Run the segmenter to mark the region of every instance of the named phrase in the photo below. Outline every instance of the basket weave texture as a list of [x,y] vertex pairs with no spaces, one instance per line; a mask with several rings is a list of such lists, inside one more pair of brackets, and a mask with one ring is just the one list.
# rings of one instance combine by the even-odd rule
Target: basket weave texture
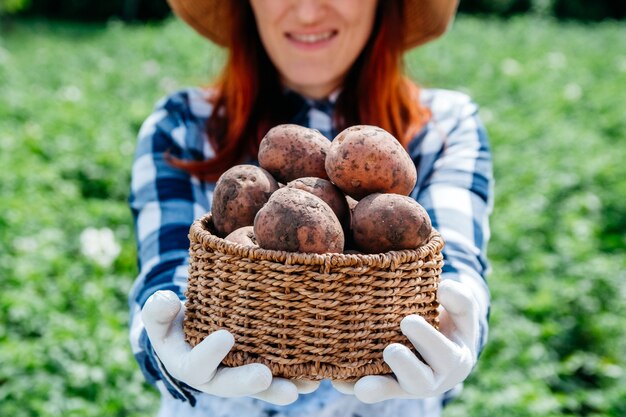
[[318,380],[329,378],[337,380],[351,380],[365,375],[388,374],[392,371],[383,360],[382,350],[390,343],[400,343],[413,348],[400,329],[400,322],[406,315],[419,314],[434,326],[438,327],[436,292],[443,264],[442,249],[445,243],[435,229],[426,243],[416,250],[396,251],[373,255],[292,253],[251,247],[227,241],[216,236],[210,213],[193,223],[190,229],[190,261],[184,329],[187,342],[193,347],[215,330],[226,329],[235,336],[235,344],[222,363],[227,366],[237,366],[249,363],[262,363],[268,366],[274,375],[287,378]]

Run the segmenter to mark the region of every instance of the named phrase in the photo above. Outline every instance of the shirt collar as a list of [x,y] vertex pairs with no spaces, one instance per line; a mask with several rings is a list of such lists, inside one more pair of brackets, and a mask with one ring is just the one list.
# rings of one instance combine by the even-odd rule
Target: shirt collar
[[305,97],[292,90],[284,89],[285,105],[289,108],[292,115],[289,119],[291,123],[316,129],[330,140],[335,137],[337,133],[333,122],[335,105],[340,94],[340,90],[333,91],[329,96],[323,99],[316,100]]
[[324,112],[330,115],[333,111],[338,98],[341,92],[341,88],[338,88],[329,94],[326,98],[320,99],[312,99],[304,96],[290,89],[285,87],[283,91],[290,106],[295,109],[300,109],[295,113],[299,113],[302,111],[308,111],[311,109],[316,109]]

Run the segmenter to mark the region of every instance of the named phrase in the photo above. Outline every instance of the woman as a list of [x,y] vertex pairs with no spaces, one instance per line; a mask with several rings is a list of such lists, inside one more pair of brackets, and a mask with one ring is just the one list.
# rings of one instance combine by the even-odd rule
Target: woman
[[[131,204],[135,220],[140,271],[131,295],[131,340],[136,357],[147,379],[162,391],[161,416],[436,416],[471,371],[486,340],[489,293],[486,285],[488,220],[492,198],[491,160],[485,132],[478,118],[476,105],[465,95],[449,91],[421,89],[402,75],[401,60],[403,52],[442,35],[455,13],[457,0],[252,0],[248,1],[168,0],[176,14],[205,37],[228,48],[229,58],[220,78],[212,88],[180,90],[161,101],[141,128],[133,170]],[[384,359],[394,372],[394,376],[367,376],[351,383],[294,381],[273,377],[267,367],[258,363],[229,369],[218,365],[234,344],[233,336],[224,330],[213,333],[192,350],[184,341],[181,322],[184,312],[182,300],[187,277],[188,229],[193,220],[210,210],[214,181],[231,165],[254,161],[260,139],[273,125],[291,122],[320,130],[330,140],[345,127],[357,124],[377,125],[389,131],[406,147],[418,169],[418,182],[411,196],[427,209],[434,224],[446,240],[444,269],[438,297],[442,305],[440,333],[416,316],[405,317],[400,330],[412,341],[422,360],[402,345],[392,344],[384,350]]]

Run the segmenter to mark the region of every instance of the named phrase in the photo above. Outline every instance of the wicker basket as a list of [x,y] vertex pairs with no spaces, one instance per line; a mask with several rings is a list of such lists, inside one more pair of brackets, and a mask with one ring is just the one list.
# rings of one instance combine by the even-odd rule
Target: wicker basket
[[338,380],[350,380],[366,375],[391,373],[390,369],[383,360],[382,351],[389,343],[396,342],[413,347],[400,331],[399,324],[402,318],[410,314],[420,314],[434,326],[438,326],[436,292],[443,263],[441,252],[444,244],[440,235],[434,230],[426,244],[415,250],[405,250],[372,255],[318,254],[296,253],[260,249],[230,242],[218,237],[212,225],[211,214],[207,215],[193,223],[190,229],[190,261],[184,329],[187,340],[193,347],[216,329],[227,329],[234,335],[236,344],[222,363],[228,366],[237,366],[249,363],[262,363],[267,365],[275,376],[316,380],[327,378]]

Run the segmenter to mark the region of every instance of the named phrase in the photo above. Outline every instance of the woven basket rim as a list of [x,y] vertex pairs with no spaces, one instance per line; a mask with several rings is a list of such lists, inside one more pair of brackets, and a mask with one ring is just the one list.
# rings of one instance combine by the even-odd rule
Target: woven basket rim
[[393,270],[398,266],[402,264],[421,260],[442,249],[444,245],[444,240],[437,230],[433,228],[431,234],[425,243],[418,248],[372,254],[322,253],[324,254],[280,251],[254,247],[228,241],[211,232],[212,226],[212,216],[210,211],[193,222],[190,228],[189,237],[191,242],[197,242],[203,246],[222,253],[260,261],[266,261],[282,263],[288,265],[319,265],[327,268],[346,267],[361,267],[366,266],[387,267]]

